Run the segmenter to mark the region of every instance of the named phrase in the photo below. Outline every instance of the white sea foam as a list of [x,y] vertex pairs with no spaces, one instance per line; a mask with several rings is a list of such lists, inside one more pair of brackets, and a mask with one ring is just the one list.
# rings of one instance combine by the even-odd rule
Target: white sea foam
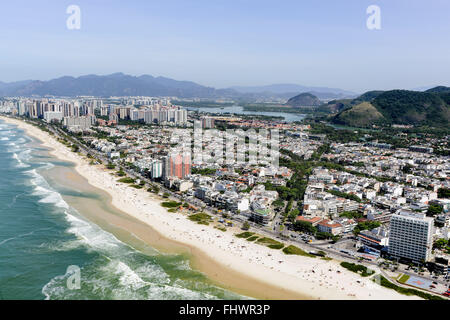
[[31,153],[32,149],[27,149],[19,153],[19,155],[20,159],[24,160],[28,160],[31,159]]
[[47,182],[41,175],[37,173],[36,169],[31,169],[33,170],[26,171],[26,173],[33,176],[31,180],[31,184],[34,185],[34,190],[33,195],[40,196],[41,198],[38,202],[45,203],[49,203],[53,204],[58,207],[63,208],[68,210],[69,206],[58,192],[51,189]]
[[39,163],[41,166],[42,164],[41,169],[47,170],[51,169],[55,167],[55,165],[49,162],[39,162]]
[[121,285],[125,287],[127,287],[132,290],[136,290],[150,284],[151,283],[145,281],[125,263],[121,261],[117,261],[116,265],[115,263],[116,269],[115,267],[116,271],[115,273],[119,275],[119,280]]
[[16,167],[19,168],[24,168],[29,167],[29,165],[24,163],[20,158],[18,154],[14,152],[13,157],[18,163]]
[[52,296],[62,297],[61,296],[67,291],[65,286],[61,285],[58,285],[61,281],[65,279],[65,275],[61,275],[53,278],[43,287],[41,292],[45,295],[45,300],[50,300]]
[[0,141],[7,141],[10,139],[7,137],[2,137],[1,139],[0,137]]
[[[100,299],[210,299],[217,298],[203,292],[198,292],[184,287],[182,282],[173,282],[161,266],[149,260],[142,259],[134,249],[117,239],[114,235],[87,221],[80,216],[77,211],[69,206],[58,192],[52,189],[45,179],[36,169],[25,171],[31,178],[31,183],[34,188],[33,195],[40,197],[39,203],[51,203],[58,207],[63,208],[64,216],[69,224],[67,231],[78,238],[60,242],[46,244],[48,250],[69,251],[82,247],[100,254],[100,258],[82,268],[82,290],[68,290],[66,283],[67,275],[59,275],[54,277],[42,288],[42,292],[47,300],[51,299],[76,298],[85,298],[83,290],[89,290],[89,294]],[[179,260],[181,270],[189,269],[188,262]]]

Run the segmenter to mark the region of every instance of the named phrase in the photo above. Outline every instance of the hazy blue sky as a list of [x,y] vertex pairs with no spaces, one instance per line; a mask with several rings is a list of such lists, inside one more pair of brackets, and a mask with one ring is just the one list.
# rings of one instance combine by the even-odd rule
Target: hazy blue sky
[[[360,92],[369,89],[412,88],[437,84],[450,85],[450,1],[446,0],[280,0],[276,1],[256,0],[134,0],[127,1],[111,0],[17,0],[0,2],[0,81],[12,81],[30,79],[46,80],[64,75],[103,74],[121,72],[137,75],[146,74],[166,76],[180,80],[191,80],[202,84],[221,88],[233,85],[260,85],[276,83],[294,83],[306,85],[337,87]],[[366,27],[366,9],[371,3],[381,7],[381,30],[370,31]],[[71,3],[81,7],[81,30],[68,30],[66,9]]]

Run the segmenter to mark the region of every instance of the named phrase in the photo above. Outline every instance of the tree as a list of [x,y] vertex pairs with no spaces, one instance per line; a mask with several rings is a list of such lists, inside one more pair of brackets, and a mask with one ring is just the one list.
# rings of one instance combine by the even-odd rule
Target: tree
[[441,250],[447,247],[448,243],[448,240],[447,240],[443,238],[441,239],[439,239],[435,241],[433,245],[433,249],[439,249]]
[[434,216],[439,214],[442,213],[443,209],[440,205],[434,204],[430,204],[426,214],[428,216]]
[[272,206],[277,207],[283,207],[284,205],[284,201],[280,199],[275,200],[272,204]]
[[445,198],[450,199],[450,189],[448,188],[440,188],[438,191],[438,197],[441,198]]
[[317,230],[318,229],[311,224],[311,223],[304,221],[296,221],[293,226],[295,231],[305,232],[313,235],[316,234]]
[[291,211],[290,211],[288,215],[289,220],[292,222],[294,222],[297,216],[299,216],[300,212],[299,209],[295,209]]
[[380,226],[381,226],[381,223],[377,221],[363,221],[365,222],[361,222],[354,228],[353,232],[356,236],[357,235],[363,230],[371,230]]
[[329,239],[331,238],[332,234],[325,232],[317,232],[315,236],[318,240],[322,240]]
[[250,229],[250,225],[246,220],[243,224],[242,229],[246,231]]
[[412,171],[413,167],[411,165],[407,164],[406,165],[402,167],[402,172],[406,174],[410,174]]

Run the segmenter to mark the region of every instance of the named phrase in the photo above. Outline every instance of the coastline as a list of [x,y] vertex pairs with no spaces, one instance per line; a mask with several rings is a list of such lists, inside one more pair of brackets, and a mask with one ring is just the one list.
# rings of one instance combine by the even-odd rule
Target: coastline
[[90,165],[84,158],[72,152],[44,131],[22,121],[4,117],[0,117],[4,121],[18,126],[31,136],[41,141],[43,146],[51,149],[50,154],[56,158],[74,163],[76,172],[86,179],[88,183],[110,195],[112,205],[136,220],[126,225],[122,220],[122,227],[130,231],[143,241],[160,250],[168,252],[178,250],[186,252],[192,257],[191,262],[193,268],[202,272],[210,279],[222,287],[241,294],[262,299],[415,299],[416,297],[405,296],[374,284],[370,286],[365,279],[343,268],[335,261],[328,261],[299,256],[288,256],[278,250],[274,250],[234,237],[232,232],[223,232],[213,228],[196,224],[180,214],[169,212],[160,205],[161,200],[146,191],[132,188],[125,184],[117,182],[117,177],[110,175],[113,171]]

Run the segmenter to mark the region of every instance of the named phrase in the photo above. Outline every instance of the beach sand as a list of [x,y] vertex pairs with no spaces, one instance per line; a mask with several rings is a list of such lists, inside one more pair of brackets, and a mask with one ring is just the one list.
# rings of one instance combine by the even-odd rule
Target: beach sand
[[338,262],[285,254],[279,250],[275,250],[235,237],[232,231],[223,232],[212,227],[197,224],[187,219],[185,215],[169,212],[159,204],[162,200],[143,189],[134,189],[125,184],[117,182],[118,177],[111,175],[114,171],[98,166],[89,165],[88,161],[80,155],[71,152],[69,148],[60,143],[47,133],[25,122],[10,118],[0,117],[7,122],[14,124],[42,142],[43,146],[51,148],[50,154],[62,160],[73,162],[77,173],[86,179],[89,184],[109,194],[113,206],[128,215],[128,217],[116,215],[99,217],[93,214],[87,218],[95,223],[98,218],[128,231],[154,248],[167,253],[189,253],[192,267],[202,272],[210,279],[222,287],[241,294],[261,299],[418,299],[418,297],[401,295],[394,291],[380,286],[371,281],[341,267]]

